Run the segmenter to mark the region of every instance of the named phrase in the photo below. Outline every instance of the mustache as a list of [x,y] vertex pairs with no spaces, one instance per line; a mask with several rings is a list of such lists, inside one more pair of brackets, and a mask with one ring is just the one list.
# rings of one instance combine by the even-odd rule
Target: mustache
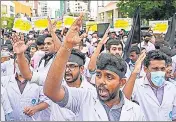
[[96,85],[97,90],[103,90],[104,89],[108,91],[109,93],[109,91],[104,84],[101,84],[97,87]]

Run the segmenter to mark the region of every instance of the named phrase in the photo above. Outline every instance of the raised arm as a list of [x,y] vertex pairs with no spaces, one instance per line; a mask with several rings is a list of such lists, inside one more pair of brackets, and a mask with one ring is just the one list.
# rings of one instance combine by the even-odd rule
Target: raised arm
[[18,66],[23,77],[24,78],[27,80],[31,80],[32,76],[32,72],[31,71],[28,63],[25,57],[25,54],[24,53],[28,47],[30,44],[28,43],[29,45],[25,45],[25,42],[21,40],[18,36],[19,35],[14,35],[13,37],[12,44],[13,46],[13,50],[17,57],[17,60]]
[[48,97],[55,102],[61,101],[64,97],[65,93],[64,88],[61,87],[61,82],[62,84],[63,77],[65,70],[66,64],[71,53],[71,49],[77,44],[79,44],[82,38],[79,37],[79,31],[82,24],[82,21],[83,15],[80,15],[75,21],[71,27],[70,28],[66,36],[62,46],[60,48],[56,55],[56,56],[49,70],[44,86],[44,94]]
[[99,55],[103,45],[106,43],[109,38],[108,37],[109,28],[108,28],[104,35],[102,39],[98,44],[96,49],[92,55],[90,59],[90,61],[88,65],[88,67],[89,71],[90,71],[94,72],[96,69],[96,64],[97,58]]
[[125,87],[123,89],[123,93],[125,94],[126,98],[130,100],[133,92],[133,90],[135,83],[138,73],[140,73],[141,69],[141,67],[142,63],[146,56],[146,53],[145,52],[141,52],[143,53],[141,54],[136,62],[135,67],[129,78],[129,79],[125,85]]
[[55,47],[55,51],[58,51],[61,45],[61,40],[59,40],[59,39],[56,34],[56,32],[55,34],[56,30],[57,20],[53,21],[55,22],[53,24],[48,16],[48,29],[52,37]]

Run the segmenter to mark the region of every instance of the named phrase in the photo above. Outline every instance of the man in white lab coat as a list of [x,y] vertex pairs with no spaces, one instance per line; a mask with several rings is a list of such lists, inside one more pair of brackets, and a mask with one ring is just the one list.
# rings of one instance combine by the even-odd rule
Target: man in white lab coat
[[[11,116],[14,121],[30,121],[39,120],[37,121],[45,120],[49,120],[50,116],[43,116],[43,115],[45,111],[44,110],[48,108],[50,104],[51,101],[43,94],[43,88],[39,86],[36,84],[31,84],[26,80],[22,77],[18,67],[17,62],[15,62],[15,69],[16,73],[14,75],[1,77],[1,82],[3,86],[7,91],[11,106],[13,110],[12,114]],[[28,62],[28,66],[29,64],[29,60],[27,57],[25,61]]]
[[[131,81],[126,84],[126,87],[128,84],[128,93],[132,93],[133,90],[132,98],[133,100],[139,103],[145,115],[147,121],[172,121],[176,120],[176,87],[171,83],[165,80],[167,61],[167,56],[163,53],[159,51],[150,51],[147,55],[144,61],[146,76],[142,78],[135,80],[131,82]],[[131,85],[133,84],[134,86]]]
[[[77,115],[75,120],[84,121],[96,121],[101,120],[108,121],[116,121],[120,120],[121,121],[127,120],[137,121],[144,120],[144,116],[138,105],[126,99],[122,92],[120,91],[120,87],[124,85],[125,81],[124,77],[126,72],[126,65],[124,61],[118,56],[110,54],[101,54],[97,62],[97,66],[96,87],[98,95],[88,89],[87,90],[79,88],[73,88],[61,85],[65,69],[69,68],[67,62],[70,56],[72,48],[82,40],[79,36],[79,28],[81,27],[82,15],[73,23],[65,38],[64,43],[59,50],[51,66],[46,79],[44,87],[44,93],[51,99],[59,105],[66,108],[70,110]],[[71,79],[71,75],[67,75],[67,79]]]

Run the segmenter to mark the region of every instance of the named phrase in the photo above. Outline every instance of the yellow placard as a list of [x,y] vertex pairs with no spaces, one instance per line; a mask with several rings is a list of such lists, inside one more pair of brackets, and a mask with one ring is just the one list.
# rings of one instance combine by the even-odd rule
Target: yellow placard
[[131,20],[130,18],[119,18],[115,20],[114,23],[114,28],[117,29],[121,29],[130,30],[131,28],[131,23],[132,25]]
[[86,22],[86,29],[88,29],[90,27],[89,31],[97,31],[97,22]]
[[56,28],[59,29],[62,27],[62,21],[58,21],[56,25]]
[[32,29],[32,25],[30,21],[22,19],[20,19],[16,18],[14,24],[13,29],[18,31],[21,32],[28,32]]
[[151,25],[151,29],[152,29],[154,33],[166,33],[167,31],[168,25],[168,21],[150,21],[149,24],[150,27]]
[[65,16],[64,19],[64,26],[66,27],[70,27],[72,25],[76,18],[71,16]]
[[34,27],[38,29],[44,29],[48,27],[48,20],[46,19],[39,19],[35,21],[34,22]]
[[[34,24],[34,28],[38,30],[43,30],[47,28],[48,28],[48,19],[46,18],[39,18],[35,20],[33,20]],[[58,28],[56,29],[60,29],[62,25],[62,21],[58,21],[56,27]],[[51,20],[52,24],[54,21],[55,20]]]

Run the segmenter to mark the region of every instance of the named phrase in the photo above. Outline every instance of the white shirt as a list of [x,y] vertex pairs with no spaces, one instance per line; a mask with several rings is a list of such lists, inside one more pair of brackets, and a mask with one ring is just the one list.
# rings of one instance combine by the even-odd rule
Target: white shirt
[[163,100],[161,106],[160,104],[152,89],[149,85],[149,82],[146,77],[142,77],[144,78],[138,79],[136,80],[133,92],[132,98],[136,101],[138,102],[142,109],[145,115],[147,121],[170,121],[172,120],[172,116],[170,115],[172,111],[174,105],[175,107],[176,105],[176,87],[171,83],[166,81],[164,87],[164,91]]
[[[141,47],[144,47],[145,48],[147,52],[154,50],[155,50],[155,48],[154,44],[153,44],[150,42],[149,41],[147,45],[146,46],[144,42],[145,41],[141,42]],[[138,44],[139,49],[140,48],[140,44]]]

